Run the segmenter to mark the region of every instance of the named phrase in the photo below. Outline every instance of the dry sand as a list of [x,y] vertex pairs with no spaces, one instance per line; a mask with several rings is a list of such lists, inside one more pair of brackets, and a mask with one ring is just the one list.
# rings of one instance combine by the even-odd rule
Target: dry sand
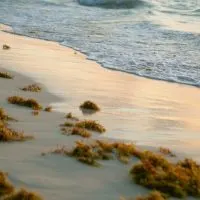
[[[35,136],[35,140],[19,143],[1,143],[0,148],[0,168],[1,170],[9,173],[9,179],[19,188],[23,187],[38,192],[46,199],[51,200],[93,199],[102,200],[119,199],[120,195],[131,196],[141,194],[146,191],[145,189],[132,183],[128,174],[131,165],[120,164],[119,161],[113,161],[105,162],[101,168],[94,168],[79,163],[73,159],[60,156],[52,155],[42,156],[41,153],[46,152],[56,148],[57,144],[63,144],[70,147],[74,144],[74,141],[82,139],[80,137],[68,136],[62,135],[59,129],[59,125],[65,121],[64,114],[53,112],[49,113],[42,110],[38,116],[34,116],[31,114],[32,110],[26,108],[8,104],[6,100],[8,96],[15,95],[34,98],[38,100],[42,105],[47,106],[51,101],[59,99],[44,90],[40,93],[35,93],[25,92],[18,89],[23,86],[34,83],[31,80],[19,74],[12,72],[15,77],[14,80],[0,79],[0,83],[1,87],[0,92],[0,106],[4,108],[11,116],[18,120],[18,122],[10,122],[9,125],[17,130],[23,130],[26,134]],[[4,71],[1,67],[0,71]]]
[[[0,106],[4,107],[9,113],[20,121],[11,124],[13,128],[23,129],[25,133],[35,135],[35,140],[22,143],[0,144],[0,169],[9,172],[9,178],[19,187],[28,187],[41,193],[47,200],[67,200],[80,199],[111,200],[117,199],[121,196],[134,196],[147,192],[144,188],[133,184],[128,174],[131,165],[122,165],[117,161],[105,162],[102,168],[94,168],[83,165],[70,158],[50,155],[46,157],[40,156],[41,152],[54,148],[58,144],[71,146],[78,137],[61,135],[58,125],[64,121],[64,114],[56,112],[48,113],[42,112],[36,117],[31,115],[31,110],[7,104],[6,97],[13,95],[21,95],[35,98],[45,106],[51,104],[57,111],[68,112],[72,111],[81,118],[89,118],[96,119],[103,123],[108,130],[106,136],[136,141],[140,144],[146,144],[155,146],[168,145],[179,151],[187,149],[189,155],[200,161],[199,149],[200,111],[200,92],[198,88],[147,79],[105,69],[94,62],[87,60],[84,55],[71,49],[63,47],[53,42],[43,41],[15,35],[0,31],[0,47],[5,43],[12,47],[7,51],[0,49],[0,69],[14,71],[15,79],[11,80],[0,79]],[[91,116],[83,116],[78,107],[80,103],[88,99],[92,99],[102,106],[102,112]],[[45,89],[40,93],[28,93],[17,89],[33,82],[32,80],[21,75],[25,75],[42,84]],[[2,25],[2,29],[8,28]]]

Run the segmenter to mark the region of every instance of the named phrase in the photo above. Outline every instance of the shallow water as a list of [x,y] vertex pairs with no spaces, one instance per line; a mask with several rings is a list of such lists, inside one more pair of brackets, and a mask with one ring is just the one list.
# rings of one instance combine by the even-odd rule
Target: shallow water
[[200,86],[200,0],[166,0],[147,0],[143,1],[137,0],[128,0],[124,1],[116,0],[110,0],[105,2],[105,0],[47,0],[0,0],[0,22],[11,25],[16,33],[27,35],[33,37],[57,41],[62,44],[79,50],[87,54],[89,58],[100,62],[103,66],[136,74],[142,76],[153,78]]

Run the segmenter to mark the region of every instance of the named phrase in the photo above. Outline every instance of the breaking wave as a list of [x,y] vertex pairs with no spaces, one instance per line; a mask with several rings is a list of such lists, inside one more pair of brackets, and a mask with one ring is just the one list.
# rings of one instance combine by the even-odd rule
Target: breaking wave
[[145,2],[144,2],[140,0],[78,0],[78,1],[81,5],[90,6],[97,6],[107,8],[118,9],[123,8],[128,9],[132,8],[136,8],[136,7],[145,5]]

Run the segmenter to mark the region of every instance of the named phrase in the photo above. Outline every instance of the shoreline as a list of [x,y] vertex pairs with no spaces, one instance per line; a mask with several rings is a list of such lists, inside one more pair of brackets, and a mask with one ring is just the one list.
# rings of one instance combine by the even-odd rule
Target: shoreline
[[[97,63],[100,66],[108,70],[116,72],[124,73],[130,75],[131,75],[135,78],[139,78],[146,79],[154,81],[160,81],[166,83],[172,84],[183,85],[189,87],[195,87],[200,88],[200,85],[190,84],[188,83],[178,82],[171,80],[166,79],[166,80],[161,79],[157,78],[150,77],[137,74],[132,72],[120,70],[121,69],[117,69],[110,67],[106,67],[100,62],[94,59],[90,59],[87,54],[80,50],[77,50],[77,49],[70,46],[65,46],[61,44],[58,42],[48,39],[44,39],[33,37],[26,35],[22,35],[24,34],[17,33],[12,30],[12,26],[8,25],[10,24],[1,23],[0,21],[0,31],[1,31],[5,33],[27,38],[31,38],[29,39],[44,41],[54,43],[67,49],[70,49],[83,55],[86,60]],[[3,25],[3,28],[1,28],[1,25]]]
[[[49,39],[42,38],[32,37],[29,35],[25,35],[18,33],[17,33],[12,30],[4,30],[2,31],[9,34],[13,34],[13,35],[25,37],[37,40],[41,40],[49,42],[52,42],[58,44],[63,47],[71,49],[80,53],[84,55],[86,60],[93,61],[102,67],[108,70],[129,74],[133,76],[134,76],[135,79],[137,77],[141,78],[148,79],[152,80],[165,82],[174,84],[183,85],[190,87],[193,87],[200,88],[200,84],[181,82],[175,80],[169,79],[165,79],[153,77],[146,75],[141,75],[138,73],[131,72],[123,70],[110,67],[105,67],[104,64],[97,60],[90,58],[89,59],[89,55],[83,51],[82,51],[71,46],[67,46],[63,45],[57,41],[56,41]],[[0,26],[1,24],[5,26],[12,27],[11,25],[0,22]]]

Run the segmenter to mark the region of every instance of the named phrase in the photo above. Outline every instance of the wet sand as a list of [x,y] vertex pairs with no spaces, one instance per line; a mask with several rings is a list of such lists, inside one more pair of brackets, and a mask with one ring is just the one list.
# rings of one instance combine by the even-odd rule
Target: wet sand
[[60,97],[63,101],[53,101],[53,105],[56,110],[62,112],[67,112],[71,111],[77,115],[83,116],[78,107],[80,103],[88,99],[93,100],[102,106],[102,112],[92,116],[84,116],[87,118],[94,118],[102,122],[107,127],[108,131],[106,137],[125,139],[136,141],[139,144],[154,146],[163,145],[179,151],[183,151],[196,159],[200,160],[199,150],[200,138],[199,131],[200,133],[200,92],[199,88],[167,82],[148,79],[120,72],[108,70],[93,61],[87,60],[86,56],[69,48],[66,48],[54,42],[45,41],[14,35],[0,31],[1,45],[5,42],[12,46],[11,51],[6,51],[0,50],[0,54],[1,66],[10,70],[14,70],[32,78],[36,81],[43,83],[51,93]]

